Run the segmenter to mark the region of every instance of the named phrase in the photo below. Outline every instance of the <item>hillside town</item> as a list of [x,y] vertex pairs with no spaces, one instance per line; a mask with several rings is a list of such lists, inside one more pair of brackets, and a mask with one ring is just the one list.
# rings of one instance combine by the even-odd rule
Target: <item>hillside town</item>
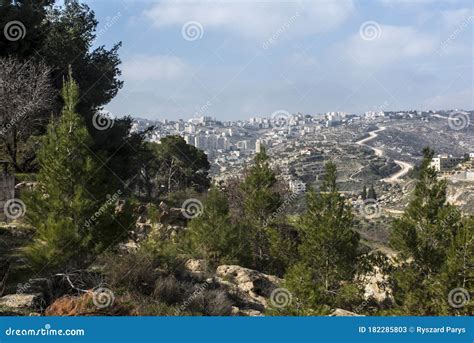
[[[168,120],[156,121],[135,118],[134,130],[140,131],[153,126],[154,130],[150,136],[151,141],[158,142],[163,137],[171,135],[179,135],[184,137],[185,141],[206,153],[212,165],[212,174],[216,181],[223,180],[242,170],[263,145],[272,153],[274,166],[279,168],[282,178],[287,181],[290,188],[304,186],[318,180],[323,176],[325,161],[333,159],[339,164],[343,182],[350,184],[358,181],[371,182],[384,179],[403,168],[410,169],[421,156],[423,142],[413,141],[404,141],[411,147],[395,146],[381,137],[375,140],[376,149],[374,154],[367,150],[367,145],[356,143],[367,138],[370,132],[382,126],[397,129],[398,125],[411,126],[409,131],[422,137],[426,127],[440,127],[447,124],[452,113],[468,116],[468,112],[456,111],[402,111],[396,112],[370,111],[361,115],[333,112],[317,115],[301,114],[291,114],[285,111],[277,111],[270,116],[250,118],[249,120],[222,122],[208,116],[185,120],[172,121]],[[474,181],[472,164],[466,163],[474,158],[474,138],[468,134],[472,132],[472,127],[467,127],[461,146],[450,142],[440,141],[433,145],[428,139],[424,142],[439,153],[433,160],[433,167],[444,175],[459,180]],[[395,163],[403,156],[408,163]],[[372,167],[372,173],[366,173],[368,164]],[[462,132],[450,130],[454,134],[463,134]],[[387,149],[386,155],[382,153],[380,149]],[[397,175],[398,179],[407,173]],[[417,151],[418,156],[410,151]]]

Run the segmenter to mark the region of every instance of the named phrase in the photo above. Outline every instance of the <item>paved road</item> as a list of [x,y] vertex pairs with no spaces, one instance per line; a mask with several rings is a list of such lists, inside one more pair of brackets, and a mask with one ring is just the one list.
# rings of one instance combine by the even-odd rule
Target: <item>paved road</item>
[[[413,165],[407,162],[402,161],[398,160],[393,161],[402,169],[397,172],[386,178],[381,180],[388,183],[393,183],[398,182],[400,178],[401,178],[409,172],[409,170],[413,168]],[[379,132],[384,131],[387,127],[381,127],[373,131],[369,132],[369,135],[370,136],[356,142],[357,145],[366,146],[370,148],[375,152],[376,156],[381,157],[384,155],[384,151],[382,149],[371,146],[366,144],[368,141],[372,140],[377,137]]]

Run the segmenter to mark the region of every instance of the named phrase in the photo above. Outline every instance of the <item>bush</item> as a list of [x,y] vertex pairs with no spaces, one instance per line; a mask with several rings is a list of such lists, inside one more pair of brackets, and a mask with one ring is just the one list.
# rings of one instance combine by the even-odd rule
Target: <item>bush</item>
[[122,288],[126,290],[139,292],[145,295],[151,295],[154,289],[155,281],[161,274],[157,269],[151,256],[140,250],[138,252],[121,256],[111,253],[102,257],[99,262],[105,264],[105,268],[106,279],[113,289],[118,289]]

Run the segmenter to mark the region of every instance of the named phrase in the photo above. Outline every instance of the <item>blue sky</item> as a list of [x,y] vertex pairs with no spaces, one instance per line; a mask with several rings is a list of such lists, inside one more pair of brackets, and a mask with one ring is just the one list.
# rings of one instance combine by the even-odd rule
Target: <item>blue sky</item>
[[473,109],[474,97],[473,75],[474,8],[471,0],[376,0],[252,1],[248,0],[218,1],[123,1],[89,0],[85,2],[94,10],[99,21],[97,45],[111,47],[114,42],[122,41],[121,55],[124,86],[117,96],[106,108],[117,116],[129,115],[152,119],[185,119],[202,115],[212,116],[222,120],[241,119],[270,114],[278,110],[313,114],[329,111],[360,113],[372,110],[425,109]]

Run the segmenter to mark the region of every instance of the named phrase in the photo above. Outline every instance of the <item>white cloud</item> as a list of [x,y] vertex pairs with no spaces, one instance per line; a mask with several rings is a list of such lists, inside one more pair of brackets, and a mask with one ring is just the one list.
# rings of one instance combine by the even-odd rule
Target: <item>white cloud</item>
[[182,59],[173,56],[157,55],[136,55],[123,63],[122,69],[125,80],[146,81],[150,80],[153,81],[165,80],[167,81],[180,79],[189,74],[190,68]]
[[[165,1],[154,5],[143,14],[152,20],[155,27],[174,26],[180,26],[189,21],[197,21],[203,25],[204,31],[216,29],[223,29],[249,37],[267,38],[285,25],[289,25],[287,34],[304,35],[327,31],[336,27],[346,20],[355,10],[353,0],[340,0],[336,1],[326,0],[318,0],[316,1],[290,2],[220,2],[173,2]],[[289,24],[289,20],[297,14],[296,19]]]
[[355,34],[339,47],[339,48],[353,56],[359,63],[373,65],[384,65],[400,59],[401,58],[422,56],[431,54],[438,45],[439,38],[421,32],[415,28],[384,25],[380,25],[380,31],[378,36],[371,40],[364,40],[359,33]]
[[457,0],[378,0],[378,2],[384,5],[396,7],[397,6],[404,6],[406,7],[420,5],[435,4],[439,4],[441,1],[445,3],[455,3],[459,1]]
[[454,28],[465,25],[467,21],[471,20],[472,22],[472,16],[474,15],[474,11],[472,9],[466,8],[462,8],[464,9],[451,10],[443,11],[441,15],[443,23],[449,28]]

